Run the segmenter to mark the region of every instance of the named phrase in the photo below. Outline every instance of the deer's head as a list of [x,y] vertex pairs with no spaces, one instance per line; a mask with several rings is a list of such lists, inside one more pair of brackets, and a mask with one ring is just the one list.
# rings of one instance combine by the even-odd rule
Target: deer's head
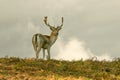
[[62,19],[62,24],[60,26],[54,27],[56,26],[52,26],[48,23],[47,18],[49,17],[45,16],[47,17],[44,17],[44,21],[47,26],[49,27],[52,32],[52,34],[57,35],[58,35],[59,31],[62,29],[63,23],[63,16]]

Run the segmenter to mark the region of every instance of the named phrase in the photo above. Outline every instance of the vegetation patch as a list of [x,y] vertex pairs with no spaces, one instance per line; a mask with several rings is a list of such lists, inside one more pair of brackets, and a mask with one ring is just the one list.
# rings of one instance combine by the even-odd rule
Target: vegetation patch
[[120,80],[120,58],[114,59],[112,60],[114,61],[105,61],[91,60],[91,59],[83,61],[83,60],[76,61],[72,61],[56,60],[46,60],[38,59],[40,60],[33,59],[27,58],[29,59],[23,59],[15,57],[11,57],[9,58],[0,58],[0,80],[8,80],[6,79],[15,80],[19,80],[21,79],[26,80],[24,79],[33,80],[31,79],[38,80],[50,80],[48,79],[55,80]]

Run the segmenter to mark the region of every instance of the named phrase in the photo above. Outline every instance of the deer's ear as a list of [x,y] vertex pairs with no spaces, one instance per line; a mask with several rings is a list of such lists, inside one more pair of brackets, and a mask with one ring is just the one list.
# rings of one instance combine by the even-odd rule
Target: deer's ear
[[63,29],[61,27],[57,27],[58,31],[59,30]]
[[51,31],[52,30],[56,29],[54,27],[50,27]]

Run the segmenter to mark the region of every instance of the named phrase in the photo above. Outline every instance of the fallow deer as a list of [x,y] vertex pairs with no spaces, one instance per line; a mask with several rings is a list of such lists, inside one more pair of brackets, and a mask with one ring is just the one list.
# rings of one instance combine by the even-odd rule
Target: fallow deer
[[51,26],[48,22],[48,17],[46,17],[48,16],[44,17],[44,22],[50,29],[51,30],[51,34],[49,35],[45,35],[38,33],[33,35],[32,40],[32,42],[36,56],[36,59],[40,58],[39,57],[39,53],[41,50],[42,48],[43,50],[43,60],[45,57],[45,51],[47,48],[48,55],[47,59],[50,59],[51,58],[50,53],[51,46],[54,44],[57,39],[59,31],[62,29],[63,23],[63,16],[62,19],[62,24],[60,26],[56,26],[55,28],[55,26]]

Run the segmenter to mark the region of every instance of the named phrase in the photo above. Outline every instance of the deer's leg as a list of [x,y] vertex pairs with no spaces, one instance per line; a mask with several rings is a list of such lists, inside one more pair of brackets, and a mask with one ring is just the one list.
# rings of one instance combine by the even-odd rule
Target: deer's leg
[[37,54],[37,48],[35,48],[36,59],[37,57],[38,59]]
[[36,57],[38,60],[39,56],[39,52],[41,51],[41,46],[38,46],[38,49],[36,53]]
[[36,45],[33,45],[36,56],[37,59],[38,57],[38,56],[37,50],[38,52],[37,47]]
[[38,53],[36,51],[36,59],[40,58],[39,57]]
[[34,43],[33,47],[35,52],[37,51],[37,48]]
[[45,49],[43,49],[43,60],[45,57]]
[[32,42],[33,44],[33,46],[36,56],[37,59],[37,47],[35,43],[36,42]]
[[39,52],[40,52],[42,47],[44,43],[41,41],[38,43],[38,45],[37,54],[36,52],[37,58],[36,56],[37,60],[39,56]]
[[38,57],[38,45],[37,38],[37,34],[35,34],[34,36],[33,34],[32,41],[33,46],[36,56],[37,59]]
[[37,46],[35,49],[36,58],[37,60]]
[[47,49],[48,55],[47,59],[50,60],[50,48]]

